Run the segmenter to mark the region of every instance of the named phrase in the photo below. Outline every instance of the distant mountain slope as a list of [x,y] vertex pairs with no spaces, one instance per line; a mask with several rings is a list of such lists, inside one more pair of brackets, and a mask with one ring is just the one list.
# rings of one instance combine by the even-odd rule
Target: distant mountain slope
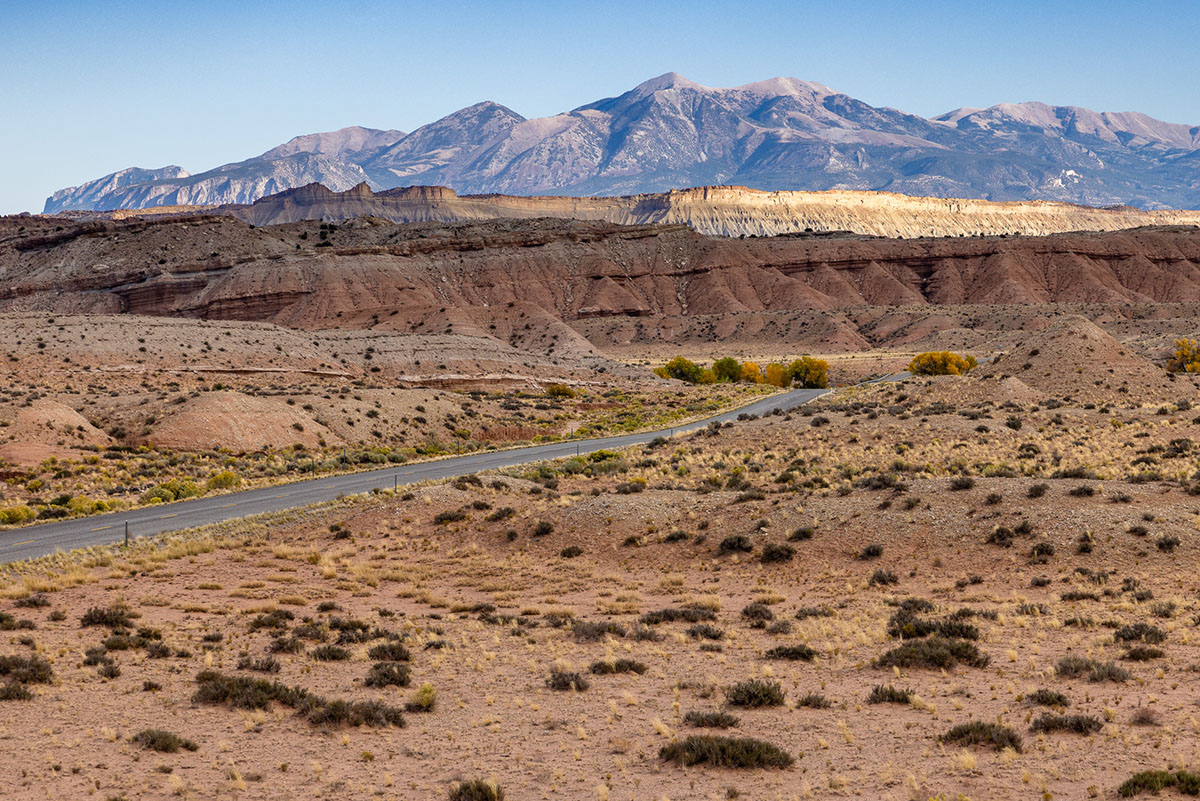
[[404,136],[403,132],[351,127],[337,131],[300,136],[257,157],[193,175],[178,167],[169,167],[158,170],[125,170],[71,189],[59,190],[46,201],[45,214],[66,210],[87,210],[237,203],[251,203],[261,197],[317,181],[341,192],[370,179],[353,157],[372,153],[393,143]]
[[157,180],[182,179],[189,177],[189,172],[177,166],[168,166],[158,169],[128,168],[85,183],[81,185],[56,191],[47,200],[45,206],[46,213],[69,209],[82,210],[112,208],[110,198],[116,197],[120,191],[128,187],[146,184]]
[[670,72],[623,93],[551,117],[530,119],[494,102],[478,103],[407,134],[354,128],[297,138],[256,158],[193,176],[160,176],[114,182],[114,176],[54,194],[46,203],[47,213],[73,208],[101,209],[191,203],[245,203],[275,192],[318,181],[340,192],[363,180],[374,190],[437,183],[464,193],[611,195],[657,192],[688,186],[733,184],[768,190],[876,189],[912,195],[1010,200],[1056,200],[1100,206],[1127,205],[1149,208],[1200,208],[1200,127],[1166,123],[1138,113],[1111,113],[1033,103],[1003,104],[987,109],[960,109],[932,119],[869,105],[817,83],[782,77],[732,88],[709,88]]

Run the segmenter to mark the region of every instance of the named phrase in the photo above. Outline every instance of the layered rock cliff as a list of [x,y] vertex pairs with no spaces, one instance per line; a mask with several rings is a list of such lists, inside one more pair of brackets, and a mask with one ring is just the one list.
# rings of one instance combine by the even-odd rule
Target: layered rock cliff
[[543,217],[601,221],[625,225],[685,224],[704,234],[729,237],[766,236],[804,232],[846,231],[865,235],[906,238],[990,235],[1042,235],[1075,231],[1112,231],[1151,225],[1200,225],[1200,211],[1146,211],[1128,207],[1101,209],[1054,202],[992,202],[980,200],[932,198],[873,192],[765,192],[742,187],[704,187],[653,194],[618,197],[524,197],[501,195],[460,195],[446,187],[411,187],[374,193],[365,183],[341,193],[316,184],[266,197],[247,207],[230,207],[222,210],[249,223],[264,225],[311,220],[334,221],[367,216],[398,222],[453,222],[507,218],[525,219]]

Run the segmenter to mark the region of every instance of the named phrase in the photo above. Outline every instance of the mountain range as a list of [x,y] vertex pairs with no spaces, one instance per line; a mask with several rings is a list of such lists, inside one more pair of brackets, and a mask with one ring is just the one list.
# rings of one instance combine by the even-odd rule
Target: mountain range
[[518,195],[628,195],[695,186],[731,184],[766,190],[878,190],[912,195],[1010,200],[1055,200],[1096,206],[1127,205],[1150,209],[1200,207],[1200,127],[1163,122],[1137,112],[1112,113],[1038,103],[1001,104],[984,109],[960,108],[932,119],[867,104],[817,83],[782,77],[732,88],[709,88],[670,72],[625,92],[551,117],[528,119],[498,103],[482,101],[408,133],[355,127],[298,137],[255,157],[193,175],[174,165],[155,170],[132,168],[54,193],[46,202],[44,212],[188,205],[247,204],[264,196],[315,182],[339,192],[365,182],[372,190],[439,184],[463,193],[504,193]]

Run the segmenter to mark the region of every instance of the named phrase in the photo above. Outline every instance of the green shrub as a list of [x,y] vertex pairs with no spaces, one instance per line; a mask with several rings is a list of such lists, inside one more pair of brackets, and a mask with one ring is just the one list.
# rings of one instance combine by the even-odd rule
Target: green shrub
[[198,746],[193,742],[167,731],[159,729],[146,729],[139,732],[131,738],[133,742],[145,748],[164,753],[173,753],[178,751],[182,748],[191,751],[197,750]]
[[1101,662],[1091,659],[1072,655],[1064,657],[1057,664],[1056,671],[1058,675],[1067,678],[1073,678],[1086,675],[1089,681],[1096,682],[1106,681],[1123,682],[1130,678],[1130,673],[1112,662]]
[[716,620],[716,614],[712,610],[701,608],[690,607],[681,609],[669,608],[646,613],[642,615],[639,622],[645,625],[654,625],[665,622],[675,622],[680,621],[692,623]]
[[759,560],[764,564],[791,561],[795,554],[795,548],[786,544],[774,543],[768,543],[764,546]]
[[15,525],[35,519],[38,515],[34,510],[25,505],[17,505],[0,509],[0,524],[7,525]]
[[281,669],[281,664],[278,659],[271,657],[266,657],[257,659],[247,656],[240,659],[237,665],[237,669],[268,673],[278,673]]
[[752,602],[742,609],[741,614],[742,618],[753,621],[770,621],[774,619],[774,614],[768,605],[760,602]]
[[1022,740],[1019,734],[1007,727],[996,724],[977,721],[956,725],[938,739],[943,743],[965,746],[978,745],[988,745],[999,751],[1010,747],[1017,752],[1022,752]]
[[694,639],[720,640],[724,638],[725,632],[721,629],[710,624],[705,623],[694,625],[688,628],[685,633]]
[[815,693],[811,693],[802,697],[796,701],[796,706],[801,707],[819,709],[826,709],[831,708],[832,704],[825,696]]
[[1114,640],[1120,642],[1138,641],[1153,645],[1164,642],[1166,638],[1166,633],[1157,627],[1143,622],[1123,626],[1114,632]]
[[411,670],[409,665],[400,662],[384,661],[372,665],[364,682],[367,687],[383,687],[392,686],[407,687],[411,682]]
[[804,541],[812,539],[815,532],[814,526],[801,526],[793,531],[788,538],[789,541]]
[[580,673],[565,671],[554,667],[545,681],[547,688],[558,691],[566,691],[570,690],[583,691],[588,689],[590,684]]
[[753,545],[749,537],[743,534],[731,535],[724,538],[718,547],[718,554],[724,554],[738,552],[744,552],[748,553],[753,551]]
[[755,678],[742,681],[730,686],[725,689],[726,700],[730,705],[748,708],[756,708],[770,706],[778,706],[784,703],[785,694],[779,682]]
[[970,642],[933,636],[926,639],[906,642],[882,655],[877,661],[878,666],[923,667],[950,669],[961,663],[976,667],[985,667],[990,659]]
[[898,576],[893,572],[882,569],[876,569],[868,581],[869,586],[888,586],[897,584],[899,580]]
[[1049,732],[1064,731],[1087,735],[1101,730],[1103,726],[1100,720],[1092,716],[1080,715],[1060,715],[1045,713],[1036,719],[1031,725],[1031,732]]
[[572,632],[577,642],[591,642],[599,640],[608,634],[619,637],[625,637],[626,629],[618,623],[609,622],[575,621],[572,626]]
[[21,700],[32,700],[34,696],[29,690],[22,685],[16,682],[7,682],[0,685],[0,701]]
[[462,782],[452,787],[449,793],[449,801],[504,801],[504,792],[493,780],[475,779]]
[[752,738],[736,738],[708,735],[692,735],[680,742],[675,742],[661,748],[659,754],[660,759],[684,766],[704,764],[720,768],[730,768],[789,767],[794,761],[791,756],[774,745]]
[[736,716],[724,711],[714,711],[708,712],[693,710],[687,713],[683,718],[684,722],[691,726],[703,728],[729,728],[738,726],[739,720]]
[[907,689],[899,689],[889,685],[876,685],[867,698],[867,703],[874,704],[887,703],[906,704],[910,703],[912,695],[912,691]]
[[[1168,787],[1177,787],[1185,782],[1192,792],[1186,793],[1192,795],[1200,794],[1200,775],[1180,771],[1176,774],[1161,770],[1150,770],[1137,773],[1118,787],[1118,795],[1122,797],[1131,797],[1146,791],[1156,795],[1162,790]],[[1180,780],[1186,775],[1184,782]]]
[[276,609],[269,612],[258,615],[249,622],[248,627],[248,631],[253,632],[262,629],[275,629],[273,630],[285,629],[289,621],[294,620],[295,616],[291,611],[280,609]]
[[944,638],[976,640],[980,637],[977,627],[962,620],[953,618],[940,620],[921,618],[908,609],[900,609],[889,620],[887,632],[890,637],[911,639],[936,635]]
[[408,648],[402,644],[397,642],[388,642],[374,646],[368,651],[368,655],[372,660],[383,661],[406,662],[411,660],[411,655]]
[[813,661],[818,654],[818,652],[807,645],[801,644],[796,645],[780,646],[768,650],[764,655],[767,659],[778,659],[794,661]]
[[610,661],[597,661],[591,664],[590,668],[590,672],[594,674],[605,674],[628,673],[644,674],[648,667],[643,663],[630,659],[618,659]]
[[456,509],[452,510],[445,510],[438,513],[433,519],[433,523],[441,525],[448,524],[452,522],[459,522],[467,519],[467,512],[462,509]]
[[863,549],[856,557],[861,560],[871,560],[881,557],[884,551],[883,546],[879,544],[871,544],[863,548]]
[[1139,645],[1128,649],[1122,656],[1122,658],[1130,661],[1148,661],[1161,658],[1165,656],[1165,650],[1156,647]]
[[334,645],[324,645],[313,649],[310,653],[313,658],[322,661],[345,661],[350,659],[351,655],[347,649]]
[[1035,692],[1027,696],[1027,700],[1031,703],[1036,705],[1058,707],[1065,707],[1070,705],[1069,699],[1061,693],[1045,689],[1040,689]]
[[128,610],[121,607],[114,606],[109,608],[93,607],[89,608],[81,618],[81,626],[103,626],[111,628],[124,628],[132,626],[132,622]]
[[404,727],[404,719],[400,710],[375,701],[353,702],[338,700],[330,701],[301,688],[290,687],[279,682],[240,676],[228,676],[212,670],[206,670],[197,675],[198,688],[192,699],[194,703],[218,705],[229,704],[238,709],[266,709],[273,702],[292,708],[312,725],[321,726],[353,725]]
[[209,478],[206,484],[208,490],[229,489],[239,486],[241,483],[241,478],[233,471],[226,470],[218,473]]

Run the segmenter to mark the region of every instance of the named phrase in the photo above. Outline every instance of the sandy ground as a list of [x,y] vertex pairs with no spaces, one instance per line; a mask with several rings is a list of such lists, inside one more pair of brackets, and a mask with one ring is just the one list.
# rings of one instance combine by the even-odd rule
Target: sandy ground
[[[777,416],[633,452],[354,501],[123,555],[24,568],[6,589],[3,610],[35,626],[6,632],[0,654],[46,658],[55,674],[51,684],[26,683],[35,698],[0,702],[0,778],[12,798],[442,798],[458,780],[491,777],[514,799],[838,798],[1115,798],[1118,785],[1140,769],[1196,765],[1199,723],[1189,677],[1200,662],[1195,627],[1197,520],[1193,410],[1126,403],[1109,409],[1025,400],[975,400],[936,408],[906,385],[833,398],[791,416]],[[406,704],[427,681],[438,693],[433,712],[406,712],[404,728],[313,725],[279,703],[252,712],[192,700],[199,672],[272,678],[332,698]],[[899,602],[910,597],[933,604],[921,617],[942,622],[955,613],[975,629],[986,666],[885,668],[872,664],[902,641],[887,630]],[[787,769],[682,768],[659,758],[660,747],[704,731],[684,722],[687,712],[722,709],[741,719],[728,733],[774,743],[796,759]],[[108,651],[121,674],[107,679],[82,661],[111,631],[79,622],[86,609],[117,605],[138,616],[129,629],[156,628],[173,655],[151,659],[146,647]],[[241,657],[264,658],[275,636],[292,636],[307,618],[334,643],[333,617],[365,621],[373,638],[346,645],[348,661],[319,661],[309,639],[298,654],[280,653],[276,675],[237,669]],[[366,688],[372,649],[390,635],[410,649],[411,682],[408,687]],[[720,640],[689,637],[687,621],[652,625],[655,641],[635,636],[641,614],[665,608],[713,610]],[[941,742],[952,726],[971,721],[1003,724],[1022,738],[1021,752]],[[786,700],[779,706],[745,710],[727,705],[726,688],[752,677],[778,682]],[[1055,672],[1067,655],[1114,663],[1130,672],[1124,681],[1092,681]],[[154,753],[129,740],[145,728],[162,728],[196,742],[196,752]],[[1044,711],[1095,718],[1091,734],[1030,731]],[[588,690],[557,692],[545,685],[554,666],[586,674]],[[621,658],[641,662],[643,674],[589,675],[593,662]],[[913,691],[908,704],[866,702],[880,684]],[[768,658],[768,649],[805,644],[816,652],[812,662]],[[1035,706],[1028,696],[1038,688],[1065,694],[1066,710]],[[252,626],[257,616],[276,608],[293,614],[276,631]],[[613,633],[579,641],[575,621],[618,625]],[[1122,626],[1155,626],[1152,642],[1117,640]],[[757,599],[772,619],[759,629],[742,611]],[[745,535],[751,552],[719,552],[729,535]],[[790,558],[762,563],[766,545],[793,547]],[[1134,646],[1160,648],[1147,662],[1125,658]],[[45,590],[46,607],[16,606],[34,590]],[[997,527],[1011,532],[1009,547],[987,542]],[[826,697],[828,709],[798,705],[809,693]]]

